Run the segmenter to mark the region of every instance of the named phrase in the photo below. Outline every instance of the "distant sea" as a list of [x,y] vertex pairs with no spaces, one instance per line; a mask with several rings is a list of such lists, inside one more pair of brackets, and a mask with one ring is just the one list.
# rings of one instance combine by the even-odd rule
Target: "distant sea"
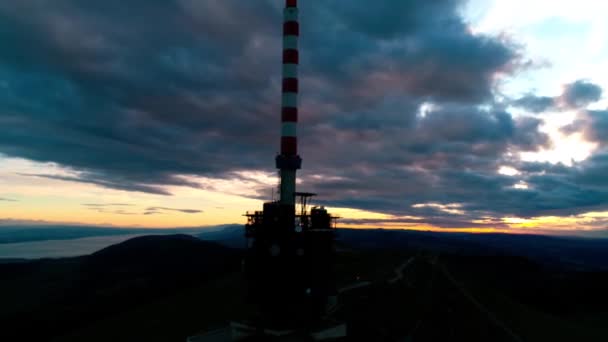
[[131,238],[148,234],[128,234],[130,235],[106,236],[88,237],[84,238],[65,240],[50,240],[18,243],[0,244],[0,259],[25,259],[54,258],[78,256],[90,254],[104,248],[127,240]]

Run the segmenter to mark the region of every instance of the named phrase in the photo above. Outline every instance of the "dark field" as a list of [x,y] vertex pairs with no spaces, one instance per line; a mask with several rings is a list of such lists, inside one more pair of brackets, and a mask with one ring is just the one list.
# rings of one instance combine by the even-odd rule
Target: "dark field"
[[[335,316],[348,322],[349,340],[374,341],[510,341],[605,341],[608,337],[605,327],[608,323],[608,275],[598,262],[587,268],[576,266],[580,262],[556,262],[540,251],[562,241],[549,240],[542,245],[535,239],[536,248],[528,253],[509,254],[505,248],[481,241],[453,242],[458,236],[378,231],[341,231],[337,265],[338,287],[343,289]],[[182,235],[136,238],[85,257],[0,264],[0,320],[3,324],[0,341],[184,341],[187,336],[203,331],[221,327],[243,315],[243,279],[240,272],[240,250]],[[239,230],[233,229],[215,236],[218,241],[239,245]],[[511,239],[500,240],[514,249],[527,250]],[[380,250],[375,244],[386,245]]]

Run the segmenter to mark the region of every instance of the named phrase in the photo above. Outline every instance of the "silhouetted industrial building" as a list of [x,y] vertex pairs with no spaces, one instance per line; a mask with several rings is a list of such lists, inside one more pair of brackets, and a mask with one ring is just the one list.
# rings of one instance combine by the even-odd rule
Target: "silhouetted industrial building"
[[327,321],[328,310],[336,305],[337,292],[334,278],[335,236],[334,218],[324,207],[310,206],[309,202],[315,194],[296,191],[296,172],[302,167],[302,160],[298,153],[297,129],[298,115],[298,93],[299,89],[298,74],[299,58],[298,41],[300,33],[297,0],[286,0],[283,28],[281,129],[280,152],[275,161],[280,174],[279,200],[265,203],[261,211],[248,212],[245,233],[247,244],[244,265],[247,284],[247,299],[252,309],[245,320],[232,322],[229,328],[190,338],[189,341],[209,341],[224,338],[229,332],[232,339],[237,340],[249,337],[273,337],[306,336],[316,341],[346,336],[346,325]]
[[296,171],[301,168],[302,160],[298,154],[297,130],[298,114],[298,74],[299,54],[298,47],[299,29],[297,0],[287,0],[284,12],[283,37],[283,66],[281,122],[281,152],[276,158],[276,165],[280,174],[280,200],[265,203],[262,211],[247,213],[246,236],[248,243],[245,261],[245,268],[248,284],[248,298],[255,305],[256,311],[249,324],[272,329],[314,332],[326,326],[321,320],[329,306],[335,304],[336,296],[335,282],[333,278],[335,219],[322,207],[308,207],[313,193],[296,192]]

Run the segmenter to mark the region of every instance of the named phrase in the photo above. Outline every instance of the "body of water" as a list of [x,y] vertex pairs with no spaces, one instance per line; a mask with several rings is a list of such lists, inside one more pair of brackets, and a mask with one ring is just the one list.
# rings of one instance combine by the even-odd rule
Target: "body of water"
[[130,235],[107,236],[90,237],[84,238],[65,240],[52,240],[28,242],[3,244],[0,244],[0,259],[27,259],[50,258],[70,257],[90,254],[111,245],[119,243],[135,237],[149,234],[128,234]]

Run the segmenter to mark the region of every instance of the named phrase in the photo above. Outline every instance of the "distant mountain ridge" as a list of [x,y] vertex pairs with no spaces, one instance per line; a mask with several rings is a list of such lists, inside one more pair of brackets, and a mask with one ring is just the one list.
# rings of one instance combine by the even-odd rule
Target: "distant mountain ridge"
[[[363,334],[367,330],[370,341],[378,337],[378,328],[391,328],[394,333],[402,332],[404,324],[410,327],[424,325],[418,336],[434,336],[437,332],[455,340],[470,333],[481,335],[495,328],[461,293],[460,286],[514,324],[518,334],[545,335],[548,326],[564,324],[577,324],[572,336],[582,336],[581,331],[604,337],[601,322],[608,300],[604,290],[608,283],[608,272],[580,270],[578,262],[586,269],[596,267],[585,259],[595,255],[600,265],[606,240],[594,240],[496,234],[448,234],[425,232],[386,230],[358,230],[338,229],[337,273],[342,283],[347,284],[362,277],[376,285],[349,293],[340,300],[351,320],[353,331]],[[189,234],[139,236],[80,257],[34,260],[0,264],[0,320],[6,328],[0,329],[0,340],[105,341],[133,340],[173,341],[233,318],[243,310],[244,289],[241,268],[242,249],[225,247],[229,245],[244,247],[243,225],[235,225],[200,234],[205,241]],[[394,267],[413,260],[400,281],[391,285]],[[573,315],[588,315],[599,322],[591,324],[589,330]],[[565,338],[556,340],[598,340]],[[566,327],[555,334],[561,334],[571,328]],[[539,318],[545,323],[536,328]]]
[[[381,248],[416,248],[442,253],[453,253],[465,255],[508,255],[523,256],[546,265],[567,266],[574,269],[608,270],[608,239],[597,238],[562,237],[537,235],[495,234],[483,234],[428,232],[405,230],[366,229],[337,229],[338,244],[342,245],[368,249]],[[185,234],[194,236],[206,241],[211,241],[233,248],[241,249],[245,247],[244,225],[231,224],[211,227],[169,229],[165,230],[138,228],[112,228],[77,226],[0,227],[0,246],[4,243],[47,240],[52,239],[66,240],[97,236],[115,236],[129,234]]]
[[[337,229],[337,241],[340,246],[349,246],[353,248],[374,249],[417,249],[431,251],[437,253],[446,253],[476,256],[490,255],[517,256],[525,257],[547,266],[568,267],[572,269],[589,270],[608,270],[608,239],[600,238],[560,237],[555,236],[490,233],[479,234],[431,232],[391,229]],[[235,225],[209,233],[197,234],[200,239],[212,241],[234,248],[242,248],[246,245],[243,226]]]
[[338,229],[338,242],[357,248],[365,248],[370,249],[379,248],[388,249],[392,248],[401,249],[405,248],[426,250],[438,253],[446,253],[475,256],[491,255],[518,256],[525,257],[547,266],[568,267],[575,270],[608,270],[608,239],[597,238],[593,239],[574,237],[562,237],[538,235],[492,234],[449,233],[375,229],[377,230]]
[[131,235],[136,234],[190,234],[194,235],[221,230],[232,225],[224,225],[197,227],[177,228],[169,228],[165,229],[157,228],[130,228],[108,227],[77,225],[0,225],[0,244],[52,240],[65,240],[99,236]]

